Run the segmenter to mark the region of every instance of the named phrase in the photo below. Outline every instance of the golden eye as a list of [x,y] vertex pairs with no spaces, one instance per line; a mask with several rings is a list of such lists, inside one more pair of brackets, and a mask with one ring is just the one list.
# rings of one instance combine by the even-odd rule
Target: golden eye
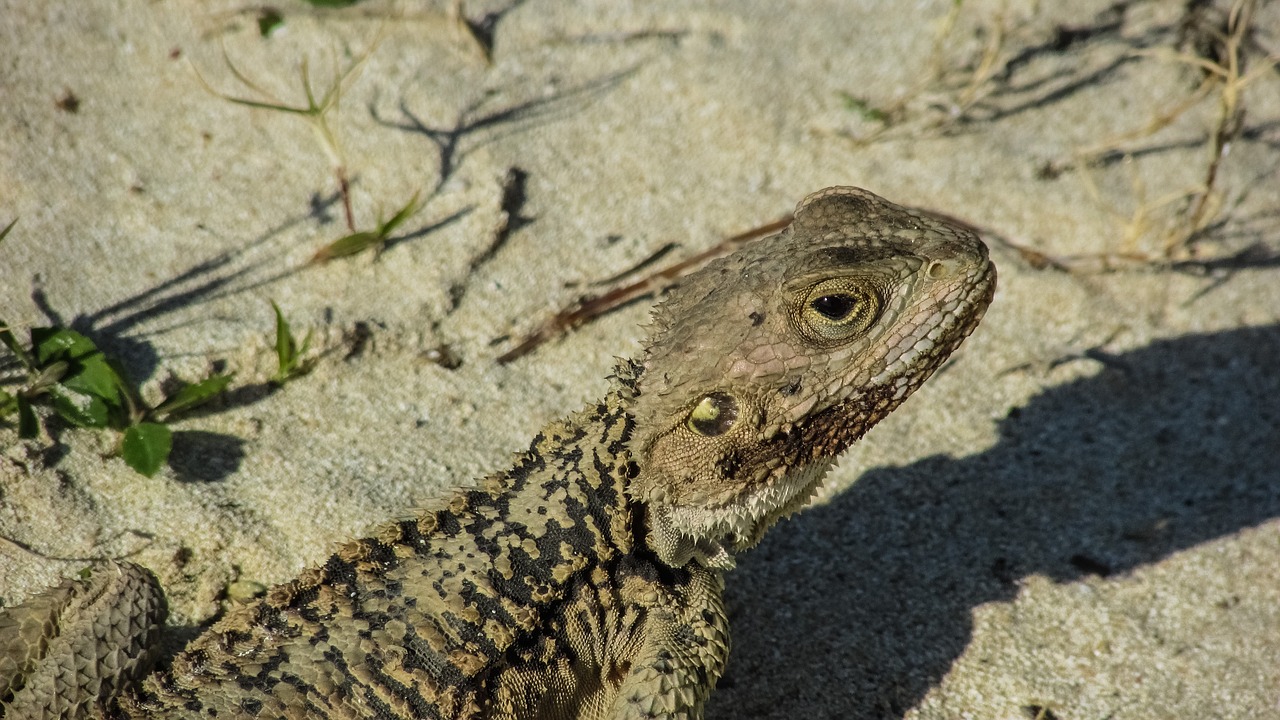
[[728,431],[734,424],[738,417],[738,404],[732,396],[719,392],[707,394],[702,398],[689,414],[686,424],[690,430],[702,436],[711,437],[721,435]]
[[849,340],[866,331],[879,316],[882,305],[881,296],[875,287],[864,279],[844,277],[815,283],[803,295],[803,303],[796,311],[798,326],[802,334],[811,340],[823,344],[833,344]]

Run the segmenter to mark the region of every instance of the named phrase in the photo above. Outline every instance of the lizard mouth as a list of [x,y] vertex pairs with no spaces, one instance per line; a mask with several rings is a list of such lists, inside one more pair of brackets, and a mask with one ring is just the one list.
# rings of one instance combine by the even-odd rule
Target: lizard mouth
[[767,510],[753,518],[744,518],[744,528],[726,535],[723,542],[735,553],[743,552],[758,544],[767,530],[779,521],[794,514],[806,506],[821,487],[830,469],[834,464],[834,456],[824,462],[820,461],[803,467],[788,474],[784,480],[761,490],[755,494],[754,503]]

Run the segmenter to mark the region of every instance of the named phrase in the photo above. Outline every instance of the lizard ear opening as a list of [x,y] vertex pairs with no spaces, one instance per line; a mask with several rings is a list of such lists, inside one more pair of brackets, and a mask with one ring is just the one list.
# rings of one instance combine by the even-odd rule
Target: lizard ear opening
[[739,414],[738,403],[732,396],[722,392],[713,392],[703,397],[690,412],[685,424],[692,432],[705,437],[712,437],[722,435],[731,429],[736,422]]

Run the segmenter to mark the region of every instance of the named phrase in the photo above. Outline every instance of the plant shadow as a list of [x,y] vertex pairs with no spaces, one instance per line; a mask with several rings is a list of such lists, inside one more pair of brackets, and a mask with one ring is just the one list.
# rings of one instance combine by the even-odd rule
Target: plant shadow
[[245,440],[231,435],[204,431],[180,430],[173,433],[173,449],[167,462],[181,482],[212,482],[221,481],[235,472],[245,457]]
[[778,528],[729,575],[727,597],[735,643],[727,674],[710,702],[707,718],[900,717],[936,686],[969,644],[975,606],[1015,599],[1019,579],[1036,573],[1060,582],[1127,572],[1280,516],[1280,468],[1271,452],[1280,437],[1280,374],[1274,371],[1280,352],[1280,324],[1162,340],[1130,353],[1092,356],[1103,367],[1097,375],[1046,390],[1000,422],[1000,439],[991,449],[963,458],[931,456],[907,466],[870,469],[845,492]]

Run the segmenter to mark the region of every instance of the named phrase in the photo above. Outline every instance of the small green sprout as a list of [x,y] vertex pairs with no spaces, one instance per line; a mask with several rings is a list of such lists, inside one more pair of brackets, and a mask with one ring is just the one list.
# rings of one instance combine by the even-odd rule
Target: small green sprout
[[203,404],[226,390],[232,378],[231,373],[214,375],[199,382],[183,384],[177,390],[158,405],[146,413],[149,416],[165,419],[182,414]]
[[419,201],[421,191],[417,191],[410,199],[393,217],[383,223],[380,217],[377,226],[374,230],[358,231],[340,238],[324,246],[314,254],[311,260],[313,264],[323,263],[336,258],[351,256],[372,248],[378,253],[383,249],[392,233],[401,225],[415,215],[425,204]]
[[292,379],[307,374],[312,368],[315,362],[304,357],[309,350],[313,332],[309,331],[299,346],[288,322],[277,304],[273,300],[271,304],[276,318],[275,347],[278,364],[278,369],[271,381],[279,387]]
[[840,99],[845,109],[858,113],[865,120],[889,125],[891,121],[891,113],[871,105],[869,101],[844,91],[838,91],[837,95]]

